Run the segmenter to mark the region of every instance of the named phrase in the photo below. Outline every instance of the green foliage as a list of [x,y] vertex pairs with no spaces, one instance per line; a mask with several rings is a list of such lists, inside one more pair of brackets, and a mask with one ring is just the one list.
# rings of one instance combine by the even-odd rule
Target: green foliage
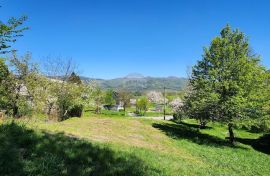
[[69,108],[68,112],[68,116],[73,117],[81,117],[82,115],[84,106],[81,104],[75,104],[70,108]]
[[265,90],[265,81],[266,69],[259,64],[260,58],[251,53],[248,41],[244,34],[238,30],[231,30],[230,26],[227,25],[221,32],[219,37],[213,39],[209,48],[204,48],[203,59],[199,61],[194,67],[190,81],[191,90],[187,95],[185,101],[185,110],[190,117],[197,118],[204,120],[211,119],[226,122],[232,121],[234,119],[259,118],[263,116],[263,107],[265,104],[265,98],[260,94],[260,90]]
[[248,118],[249,119],[244,119],[240,120],[236,119],[233,121],[236,127],[240,129],[244,129],[249,131],[252,132],[258,133],[259,132],[270,132],[270,119],[265,117],[261,117],[263,118],[254,119]]
[[173,120],[177,122],[181,122],[185,117],[186,119],[186,114],[182,111],[177,112],[173,113]]
[[83,85],[79,85],[67,82],[62,82],[62,83],[57,86],[59,86],[55,93],[55,97],[57,97],[56,105],[59,107],[59,115],[58,120],[60,121],[64,120],[73,116],[77,116],[80,117],[82,113],[83,109],[82,97],[83,91]]
[[91,95],[91,99],[92,97],[94,101],[95,110],[95,113],[99,114],[101,112],[101,108],[104,97],[104,95],[100,87],[95,87],[94,86],[93,91]]
[[125,116],[125,112],[121,111],[115,111],[107,110],[103,110],[102,109],[101,114],[107,117],[121,117]]
[[9,70],[10,71],[6,70],[6,77],[2,81],[1,88],[4,95],[1,99],[2,99],[1,107],[6,110],[8,114],[12,114],[14,117],[18,117],[26,115],[31,115],[33,109],[33,105],[37,96],[38,96],[37,92],[38,88],[38,71],[35,65],[29,62],[31,55],[27,54],[21,58],[17,57],[16,53],[13,53],[12,57],[8,60],[10,65]]
[[136,105],[136,112],[140,115],[145,115],[146,112],[148,108],[149,103],[147,97],[142,97],[138,99],[137,98]]
[[8,68],[5,63],[4,60],[5,59],[0,58],[0,109],[5,109],[7,107],[8,103],[8,97],[6,89],[8,85],[8,83],[7,78],[9,77],[9,73]]
[[7,50],[11,47],[11,43],[12,43],[16,42],[17,38],[21,36],[22,36],[22,32],[29,28],[23,27],[21,27],[23,23],[27,20],[27,18],[26,16],[22,16],[22,17],[17,19],[15,18],[10,18],[6,24],[1,21],[0,22],[0,54],[4,54],[11,51]]
[[0,58],[0,81],[1,83],[8,77],[9,73],[7,65],[5,64],[5,60],[2,58]]
[[122,89],[118,92],[119,97],[119,101],[123,103],[124,113],[126,110],[126,108],[130,106],[130,99],[132,98],[131,93],[126,90]]
[[116,102],[116,100],[114,98],[114,91],[111,89],[107,90],[105,93],[104,100],[105,106],[106,104],[109,108],[110,110],[111,106],[113,106]]

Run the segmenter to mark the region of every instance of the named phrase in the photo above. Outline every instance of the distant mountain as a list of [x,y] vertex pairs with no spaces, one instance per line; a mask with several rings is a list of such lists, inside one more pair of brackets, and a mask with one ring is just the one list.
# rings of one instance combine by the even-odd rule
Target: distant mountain
[[129,74],[123,78],[127,79],[142,79],[145,77],[141,74],[137,73],[131,73]]
[[95,81],[99,84],[102,89],[117,89],[124,88],[132,92],[143,92],[153,90],[162,91],[165,85],[167,91],[171,91],[172,92],[182,90],[186,87],[187,83],[187,79],[186,78],[174,77],[173,76],[169,77],[146,77],[140,74],[136,73],[131,73],[124,77],[107,80],[103,79],[98,79],[85,77],[81,77],[81,79],[85,82]]

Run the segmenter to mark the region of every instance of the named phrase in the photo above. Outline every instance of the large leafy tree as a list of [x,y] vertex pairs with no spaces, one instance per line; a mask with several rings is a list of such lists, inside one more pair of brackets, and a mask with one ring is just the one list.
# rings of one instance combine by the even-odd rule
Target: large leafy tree
[[72,60],[73,59],[67,58],[63,58],[60,57],[56,58],[48,58],[44,64],[43,68],[44,67],[43,71],[47,78],[50,78],[45,81],[44,88],[44,95],[45,93],[44,99],[45,101],[47,114],[49,118],[54,119],[60,121],[64,120],[72,116],[81,116],[82,111],[83,109],[84,101],[87,97],[88,91],[79,79],[79,77],[75,73],[75,65]]
[[199,118],[201,121],[211,118],[223,122],[228,122],[231,143],[234,139],[234,135],[232,129],[232,123],[234,119],[241,119],[255,116],[260,114],[261,104],[257,103],[261,97],[256,93],[263,88],[265,69],[259,64],[260,58],[251,52],[248,40],[243,33],[238,30],[232,30],[228,24],[221,32],[219,36],[213,39],[210,46],[208,48],[204,48],[203,58],[193,67],[192,75],[190,79],[190,83],[192,90],[186,98],[185,104],[187,112],[193,117]]

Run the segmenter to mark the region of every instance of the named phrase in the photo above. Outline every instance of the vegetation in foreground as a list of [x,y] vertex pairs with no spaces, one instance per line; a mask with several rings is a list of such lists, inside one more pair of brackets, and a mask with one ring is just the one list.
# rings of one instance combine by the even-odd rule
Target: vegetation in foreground
[[236,130],[237,142],[234,147],[223,137],[227,135],[227,127],[214,123],[209,123],[206,129],[199,130],[198,125],[192,120],[187,120],[179,124],[169,121],[159,121],[121,117],[116,117],[111,118],[107,117],[94,117],[72,118],[62,122],[47,122],[35,119],[29,120],[18,120],[14,122],[4,122],[0,128],[0,167],[0,172],[4,175],[268,175],[270,171],[269,165],[270,163],[269,146],[260,146],[257,139],[261,134],[247,132],[240,130]]
[[[233,132],[233,128],[237,123],[251,130],[269,132],[270,112],[269,102],[270,98],[269,89],[270,71],[260,63],[260,58],[250,49],[247,37],[238,30],[231,30],[230,26],[226,26],[204,51],[203,58],[193,68],[183,103],[175,98],[170,108],[175,110],[174,115],[179,118],[181,123],[165,122],[122,118],[118,115],[126,116],[126,110],[130,105],[132,96],[125,89],[117,93],[111,89],[104,92],[94,84],[85,85],[74,72],[73,66],[69,60],[65,62],[58,59],[48,63],[46,73],[38,69],[37,65],[30,62],[31,54],[19,58],[11,46],[27,27],[21,27],[27,17],[22,17],[18,19],[12,18],[6,23],[0,22],[0,54],[12,53],[11,57],[0,58],[0,118],[11,116],[22,119],[10,122],[4,122],[0,127],[0,175],[269,175],[269,135],[265,135],[259,138],[262,134],[251,133],[239,130]],[[135,105],[135,113],[142,115],[154,115],[155,111],[148,111],[149,107],[162,104],[167,104],[170,97],[165,96],[165,88],[163,93],[151,93],[147,96],[137,95]],[[67,119],[76,116],[81,116],[83,111],[90,106],[94,106],[96,115],[103,112],[102,116],[111,115],[115,118],[101,117]],[[27,121],[22,118],[36,115],[32,113],[42,114],[47,117],[46,121],[40,121],[36,118],[23,125]],[[117,103],[122,104],[124,112],[114,112],[110,111]],[[181,121],[184,116],[199,120],[201,129],[192,121]],[[228,136],[224,123],[228,124],[230,143],[224,137]],[[108,111],[101,110],[103,104]],[[206,127],[208,121],[220,122],[218,124],[210,122]],[[49,120],[63,121],[58,123]]]

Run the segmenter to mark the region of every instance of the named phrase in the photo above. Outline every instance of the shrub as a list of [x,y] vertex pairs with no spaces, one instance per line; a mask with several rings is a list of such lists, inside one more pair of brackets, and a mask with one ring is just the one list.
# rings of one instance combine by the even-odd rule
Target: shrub
[[149,103],[147,98],[145,97],[143,97],[139,99],[136,101],[136,113],[140,115],[144,115],[145,113],[148,109],[148,105]]
[[76,104],[75,106],[74,104],[68,112],[68,116],[71,117],[81,117],[82,115],[83,109],[83,105],[79,104]]
[[31,116],[33,113],[33,109],[30,103],[31,102],[20,101],[19,104],[18,115],[19,117],[26,116]]
[[241,129],[250,130],[248,131],[256,133],[261,132],[269,132],[270,130],[270,119],[268,118],[263,118],[261,119],[251,119],[239,120],[235,120],[234,123],[236,128]]

